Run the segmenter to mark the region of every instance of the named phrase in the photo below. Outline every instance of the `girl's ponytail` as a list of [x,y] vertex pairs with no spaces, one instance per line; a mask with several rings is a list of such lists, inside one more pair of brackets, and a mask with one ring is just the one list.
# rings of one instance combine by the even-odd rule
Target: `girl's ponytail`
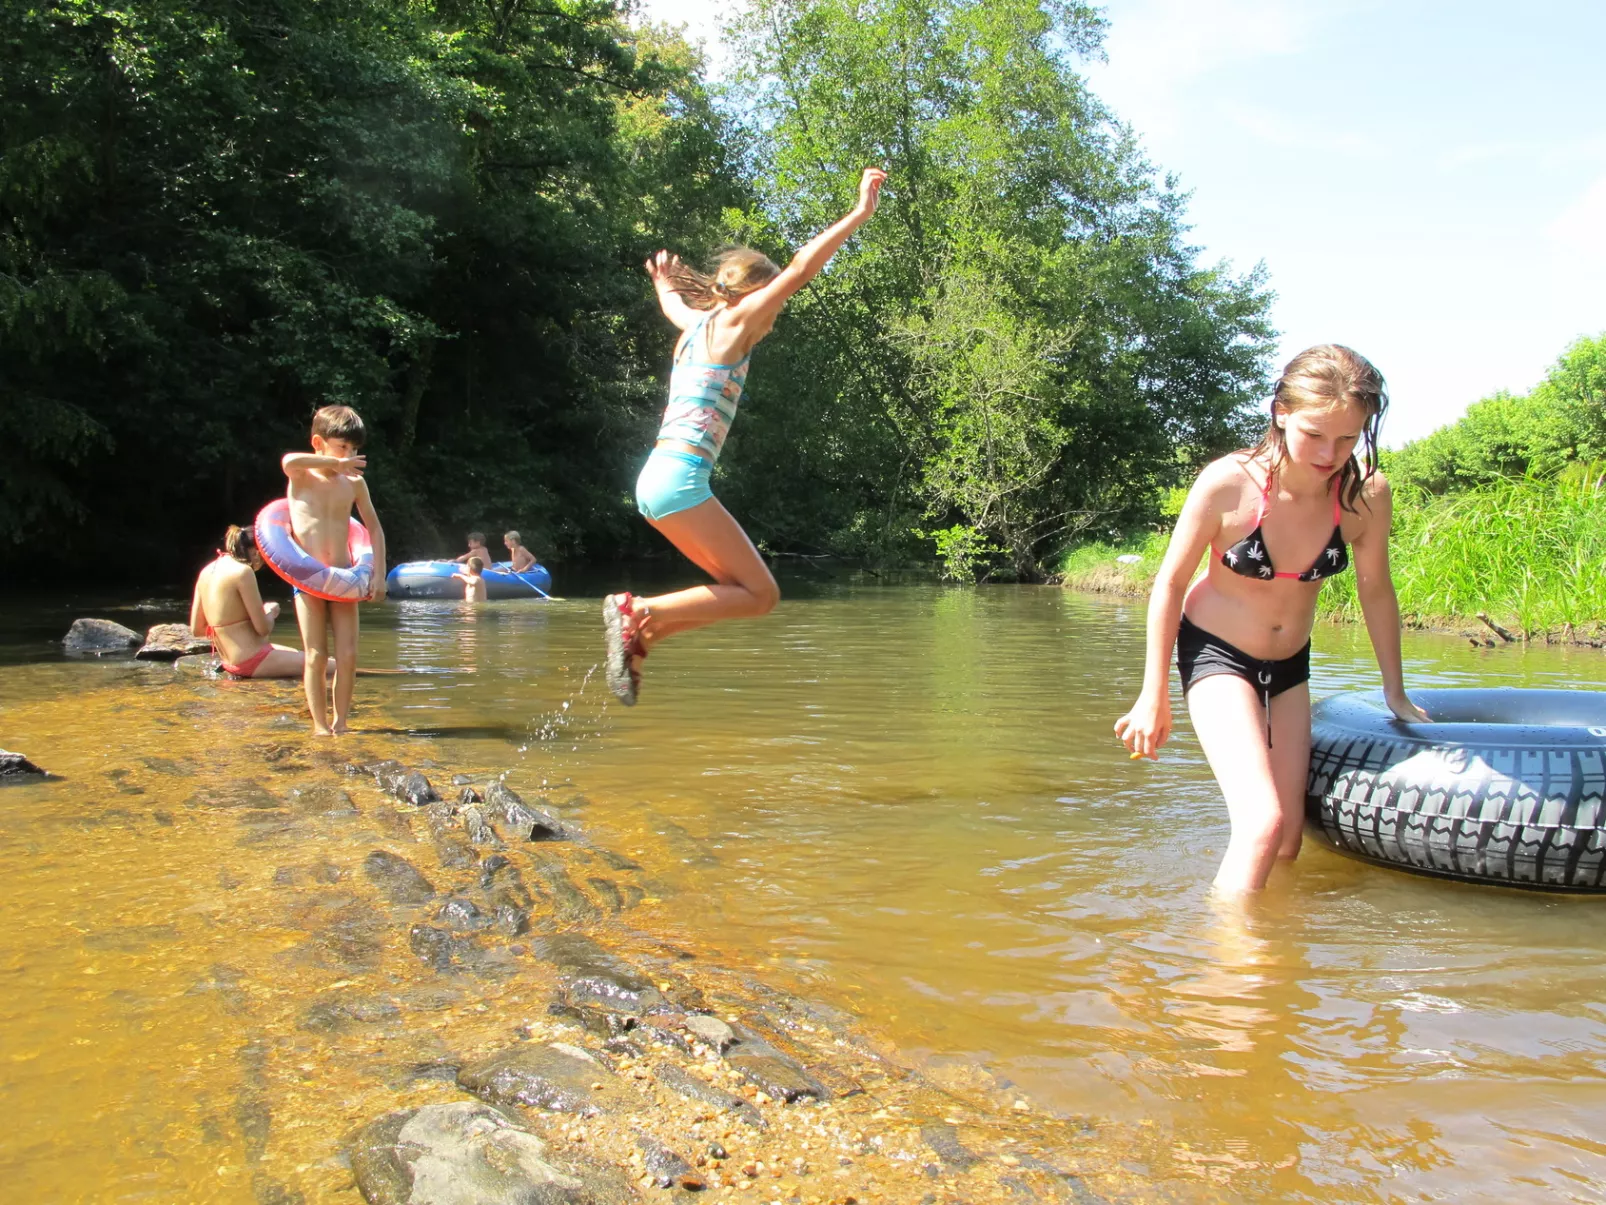
[[780,269],[762,253],[748,248],[732,248],[716,256],[714,274],[704,273],[677,261],[667,272],[671,288],[693,308],[701,310],[713,309],[717,304],[733,305],[743,297],[763,287],[780,274]]

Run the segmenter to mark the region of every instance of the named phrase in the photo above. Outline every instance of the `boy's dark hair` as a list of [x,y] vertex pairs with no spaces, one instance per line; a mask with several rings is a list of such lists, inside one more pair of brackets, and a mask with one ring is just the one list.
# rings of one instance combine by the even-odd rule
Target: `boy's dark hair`
[[467,566],[477,573],[483,572],[484,567],[484,562],[479,556],[470,556],[467,561]]
[[467,534],[467,541],[471,543],[485,544],[486,536],[481,532],[475,531]]
[[334,405],[320,408],[313,416],[312,434],[327,439],[339,439],[347,441],[358,449],[365,443],[365,428],[362,420],[355,410],[348,406]]

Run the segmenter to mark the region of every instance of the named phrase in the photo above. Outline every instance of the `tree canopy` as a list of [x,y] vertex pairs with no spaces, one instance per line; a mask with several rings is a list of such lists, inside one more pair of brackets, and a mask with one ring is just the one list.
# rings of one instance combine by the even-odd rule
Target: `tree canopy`
[[278,455],[305,444],[312,409],[351,403],[367,420],[375,500],[398,556],[444,552],[467,527],[518,526],[542,558],[615,554],[651,546],[628,495],[660,407],[670,339],[639,266],[660,245],[700,259],[724,241],[751,241],[780,258],[847,208],[860,167],[879,162],[893,174],[883,211],[792,306],[759,354],[717,486],[766,546],[904,562],[940,556],[952,573],[1033,575],[1077,531],[1133,518],[1199,461],[1243,439],[1244,405],[1263,385],[1268,295],[1261,275],[1200,266],[1185,237],[1184,198],[1156,174],[1075,71],[1079,57],[1097,53],[1102,26],[1091,7],[1049,0],[756,0],[734,39],[739,78],[724,96],[705,83],[698,55],[674,34],[636,24],[609,0],[35,0],[0,1],[0,559],[11,572],[92,555],[101,566],[179,573],[283,486]]

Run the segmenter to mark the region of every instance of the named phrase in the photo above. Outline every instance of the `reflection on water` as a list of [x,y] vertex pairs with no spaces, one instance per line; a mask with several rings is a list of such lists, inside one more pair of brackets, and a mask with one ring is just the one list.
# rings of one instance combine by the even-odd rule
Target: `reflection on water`
[[[638,708],[612,707],[593,672],[600,646],[596,604],[403,602],[364,614],[363,664],[433,671],[359,682],[356,743],[373,755],[509,771],[519,789],[562,788],[592,831],[680,892],[645,923],[866,1017],[931,1069],[980,1059],[1051,1111],[1089,1119],[1134,1174],[1185,1201],[1600,1200],[1606,1193],[1606,1087],[1600,904],[1424,880],[1347,860],[1315,844],[1247,910],[1216,903],[1207,891],[1228,829],[1209,771],[1185,727],[1157,764],[1129,762],[1109,730],[1141,682],[1142,607],[1022,587],[973,590],[816,584],[791,596],[771,619],[696,632],[653,651]],[[162,1150],[187,1169],[201,1160],[136,1104],[182,1095],[233,1135],[252,1062],[233,1033],[230,990],[246,992],[258,1026],[292,1007],[295,984],[197,987],[196,969],[240,943],[292,942],[267,910],[241,909],[239,891],[267,899],[268,857],[261,882],[227,890],[197,861],[163,862],[177,839],[150,815],[181,810],[194,785],[146,765],[155,756],[201,776],[250,747],[283,746],[308,765],[293,686],[181,681],[145,666],[38,664],[6,671],[3,741],[69,776],[65,784],[8,794],[0,825],[0,969],[9,979],[5,1047],[11,1066],[56,1068],[0,1087],[9,1114],[34,1114],[5,1157],[9,1168],[77,1139],[87,1106],[123,1152]],[[1407,636],[1409,684],[1595,687],[1604,661],[1597,650],[1475,650],[1449,637]],[[1313,693],[1377,684],[1362,629],[1317,632]],[[294,1149],[315,1165],[325,1138],[306,1135]],[[227,1063],[235,1096],[219,1104],[217,1064]],[[62,1091],[61,1065],[97,1089]],[[454,1026],[475,1023],[463,1007],[440,1014]]]

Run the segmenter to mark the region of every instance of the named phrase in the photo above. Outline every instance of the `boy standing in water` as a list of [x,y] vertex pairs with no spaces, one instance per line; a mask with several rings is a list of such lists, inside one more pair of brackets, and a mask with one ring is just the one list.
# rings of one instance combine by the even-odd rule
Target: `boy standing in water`
[[[350,567],[349,524],[353,504],[367,529],[373,549],[374,574],[371,601],[382,601],[385,594],[385,539],[364,477],[366,458],[359,454],[366,434],[362,420],[350,406],[327,406],[317,411],[312,422],[312,453],[288,453],[282,458],[293,537],[309,555],[333,567]],[[357,603],[328,601],[296,590],[295,607],[305,653],[304,690],[312,719],[314,736],[339,735],[347,732],[356,670],[359,625]],[[331,633],[336,667],[333,726],[329,722],[326,671],[330,655]]]
[[483,575],[484,563],[479,556],[470,556],[466,563],[466,571],[454,572],[452,577],[464,583],[464,600],[470,602],[478,603],[487,601],[487,587]]

